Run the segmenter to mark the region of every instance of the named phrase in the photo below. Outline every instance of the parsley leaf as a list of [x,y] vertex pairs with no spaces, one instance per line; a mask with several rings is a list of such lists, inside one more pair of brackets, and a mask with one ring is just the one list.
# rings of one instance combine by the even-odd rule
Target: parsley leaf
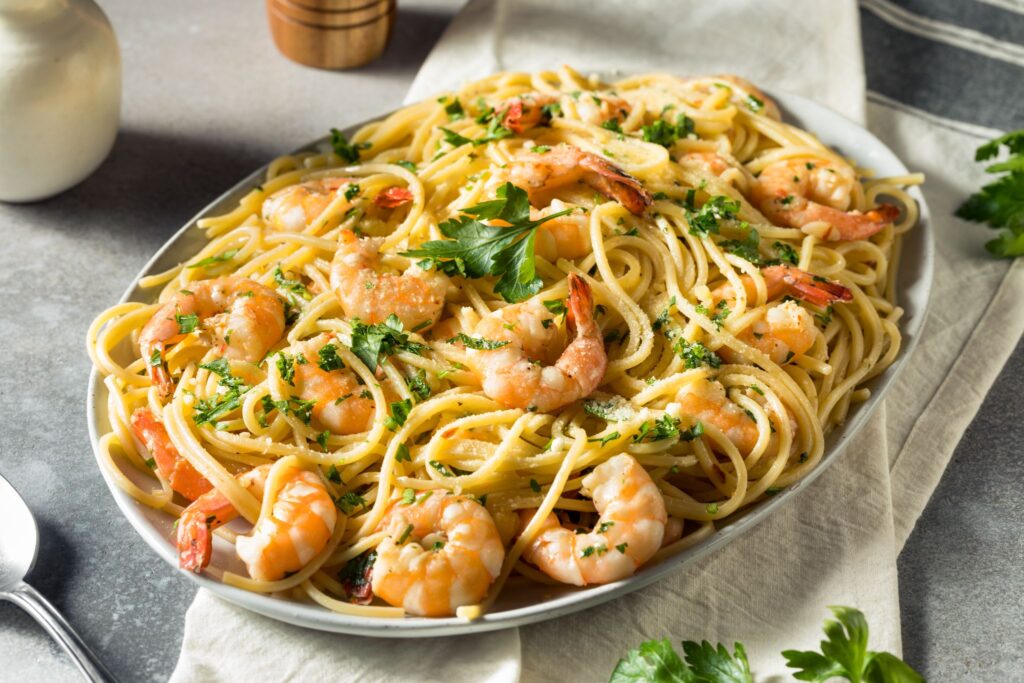
[[402,350],[419,355],[426,349],[425,345],[410,341],[402,323],[395,314],[390,314],[384,322],[371,325],[367,325],[357,320],[352,322],[352,351],[371,371],[375,371],[379,364],[381,356],[391,355],[397,351]]
[[309,301],[312,297],[305,285],[301,281],[289,279],[285,277],[279,266],[274,269],[273,273],[274,281],[278,286],[291,296],[288,297],[294,301],[296,297]]
[[405,378],[410,390],[417,398],[420,401],[426,400],[431,395],[432,391],[426,380],[426,373],[424,369],[419,368],[415,375]]
[[675,124],[671,124],[663,119],[656,120],[653,124],[642,126],[641,131],[644,141],[654,143],[669,148],[678,140],[686,137],[695,131],[694,126],[694,121],[684,114],[680,114]]
[[717,648],[713,647],[708,641],[703,641],[699,644],[693,641],[682,641],[686,662],[691,666],[699,681],[709,683],[753,683],[753,679],[744,648],[740,643],[734,643],[734,654],[730,654],[724,644],[718,644]]
[[235,377],[231,374],[229,362],[224,357],[207,363],[201,364],[200,367],[215,373],[221,378],[220,383],[227,391],[196,401],[193,419],[197,425],[210,424],[216,421],[221,417],[232,412],[241,406],[243,394],[250,389],[240,378]]
[[445,106],[445,111],[448,116],[449,120],[457,120],[465,117],[465,112],[460,102],[457,98]]
[[691,369],[699,368],[703,365],[713,368],[720,367],[722,360],[718,355],[699,342],[688,342],[680,336],[673,345],[673,349],[684,362],[686,368]]
[[344,133],[337,129],[331,128],[331,145],[335,153],[344,161],[351,164],[358,163],[361,155],[361,151],[371,147],[371,143],[367,142],[356,143],[354,144],[350,143]]
[[412,401],[409,399],[404,399],[400,401],[390,403],[390,413],[385,421],[385,425],[389,430],[394,431],[405,423],[412,408]]
[[187,268],[190,269],[204,267],[232,260],[238,253],[240,249],[233,249],[203,259],[193,264],[188,265]]
[[188,334],[193,332],[197,328],[199,321],[198,315],[194,314],[187,314],[183,315],[179,314],[175,314],[175,320],[178,326],[178,330],[180,334]]
[[1006,147],[1010,155],[1005,161],[987,166],[985,170],[990,173],[1006,173],[972,195],[956,210],[955,215],[965,220],[987,224],[991,228],[1000,230],[996,238],[986,243],[985,247],[991,254],[1001,257],[1012,257],[1024,255],[1024,128],[995,139],[977,149],[976,161],[988,160],[997,156],[1001,147]]
[[700,237],[706,237],[710,234],[719,232],[719,221],[724,220],[730,220],[736,218],[736,214],[740,209],[739,202],[722,195],[716,195],[708,200],[697,212],[688,212],[687,219],[690,226],[690,233]]
[[318,354],[318,367],[327,372],[345,368],[344,362],[338,354],[336,345],[333,343],[328,343],[319,349]]
[[[573,209],[557,212],[536,221],[529,220],[529,201],[525,191],[507,182],[497,190],[497,199],[463,209],[466,215],[440,223],[439,228],[448,239],[425,242],[420,247],[400,254],[407,257],[425,257],[419,264],[426,268],[436,268],[449,276],[458,275],[470,278],[501,276],[493,290],[509,302],[521,301],[540,291],[542,283],[535,270],[534,240],[537,228],[546,221],[570,213]],[[499,219],[508,223],[509,227],[493,226],[482,222],[490,219]]]
[[460,332],[454,337],[447,340],[449,343],[453,344],[460,341],[465,347],[476,350],[495,350],[511,343],[506,340],[495,340],[472,337]]
[[606,400],[590,399],[586,399],[583,404],[584,411],[589,414],[609,422],[624,421],[631,419],[635,414],[635,410],[632,404],[626,399],[620,396],[614,396]]
[[639,648],[630,650],[624,659],[620,659],[614,670],[609,683],[698,683],[698,680],[691,669],[683,661],[673,647],[668,638],[658,641],[652,640],[642,643]]

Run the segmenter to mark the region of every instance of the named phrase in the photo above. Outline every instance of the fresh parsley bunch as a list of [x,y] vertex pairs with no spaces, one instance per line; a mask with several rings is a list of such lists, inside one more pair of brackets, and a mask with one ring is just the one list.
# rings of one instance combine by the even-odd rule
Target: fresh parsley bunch
[[[439,230],[449,239],[426,242],[419,247],[401,254],[408,257],[424,257],[420,264],[423,268],[436,268],[445,274],[473,278],[500,276],[493,291],[511,303],[524,300],[540,291],[543,282],[535,274],[535,239],[537,228],[545,222],[569,213],[575,209],[569,209],[549,215],[538,221],[531,221],[529,217],[530,205],[525,191],[508,182],[497,190],[497,198],[462,210],[465,215],[440,223]],[[493,226],[482,221],[495,219],[505,222],[508,226]]]
[[982,187],[980,191],[970,196],[956,211],[957,216],[966,220],[983,223],[994,229],[1001,230],[996,239],[987,242],[985,246],[990,253],[999,257],[1014,257],[1024,255],[1024,128],[999,137],[979,147],[976,152],[975,161],[985,161],[998,156],[1001,147],[1006,147],[1010,155],[1004,161],[989,165],[985,170],[989,173],[1006,173],[995,181]]
[[[824,628],[827,639],[820,642],[822,652],[786,650],[782,654],[795,679],[820,683],[841,677],[853,683],[923,683],[924,679],[903,661],[890,653],[868,651],[868,627],[864,614],[852,607],[829,607],[837,619],[826,621]],[[708,642],[682,641],[684,656],[680,657],[668,639],[646,641],[619,661],[609,683],[754,683],[743,644],[735,643],[733,654],[721,643],[715,648]]]

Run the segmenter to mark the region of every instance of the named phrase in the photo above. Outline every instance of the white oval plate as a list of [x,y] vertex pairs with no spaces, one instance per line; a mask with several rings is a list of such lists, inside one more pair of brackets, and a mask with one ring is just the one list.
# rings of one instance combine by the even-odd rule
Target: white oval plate
[[[872,397],[852,410],[845,424],[829,436],[821,464],[800,482],[746,510],[742,515],[724,524],[707,539],[657,565],[646,567],[630,578],[610,584],[586,588],[541,586],[506,590],[489,613],[473,622],[458,617],[385,619],[336,614],[318,606],[254,593],[228,586],[208,576],[186,573],[196,584],[237,605],[278,620],[313,629],[378,637],[430,637],[501,629],[547,620],[591,607],[636,590],[728,544],[792,499],[797,490],[815,480],[838,456],[863,425],[905,363],[922,330],[932,279],[934,248],[928,208],[918,188],[909,190],[920,206],[920,222],[905,238],[898,283],[899,303],[906,311],[901,323],[904,345],[894,364],[868,384]],[[775,94],[787,121],[817,134],[823,142],[881,176],[903,175],[908,171],[892,151],[870,133],[836,113],[800,96]],[[141,504],[118,488],[100,460],[97,444],[100,433],[109,430],[106,411],[107,390],[95,368],[90,377],[87,410],[91,441],[109,490],[128,521],[162,559],[177,568],[171,517]],[[188,260],[207,242],[196,222],[204,216],[224,213],[234,208],[241,197],[264,179],[265,166],[246,177],[187,223],[155,255],[136,278],[120,301],[152,301],[152,293],[138,288],[138,279]],[[219,566],[239,566],[226,543],[215,549],[214,563]],[[298,151],[310,150],[328,140],[323,137]],[[361,124],[346,129],[352,134]]]

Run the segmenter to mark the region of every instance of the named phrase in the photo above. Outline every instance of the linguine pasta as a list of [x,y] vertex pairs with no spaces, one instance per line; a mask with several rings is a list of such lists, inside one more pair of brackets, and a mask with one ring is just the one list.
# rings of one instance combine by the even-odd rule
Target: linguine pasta
[[[253,525],[267,508],[287,463],[316,471],[339,509],[339,520],[325,546],[297,572],[270,582],[211,568],[224,582],[258,592],[288,594],[346,614],[395,618],[404,610],[380,603],[354,604],[339,574],[379,545],[389,505],[405,496],[445,490],[478,498],[492,516],[506,548],[500,574],[482,603],[459,612],[472,617],[491,604],[511,574],[536,582],[552,580],[523,558],[543,519],[554,510],[566,524],[590,528],[598,518],[592,501],[580,493],[584,474],[618,453],[632,454],[655,483],[678,530],[650,561],[658,561],[710,535],[716,524],[805,477],[822,459],[826,437],[869,392],[865,385],[892,363],[901,348],[895,287],[901,235],[917,223],[917,206],[904,188],[922,182],[919,175],[881,179],[850,170],[846,211],[867,213],[884,199],[901,207],[899,218],[866,239],[836,240],[836,228],[821,220],[796,227],[773,223],[763,214],[755,193],[761,171],[790,159],[853,168],[812,134],[773,118],[772,103],[749,84],[725,76],[688,79],[654,73],[606,84],[565,68],[557,72],[496,74],[445,96],[409,105],[323,150],[280,157],[232,212],[199,220],[208,242],[190,262],[141,280],[152,301],[122,303],[100,314],[89,331],[88,349],[109,390],[109,430],[99,441],[105,466],[118,486],[140,502],[178,517],[186,505],[132,434],[131,414],[143,406],[159,418],[176,450]],[[434,327],[400,332],[409,336],[371,369],[359,352],[361,322],[345,316],[331,281],[331,266],[343,231],[382,238],[383,266],[400,272],[419,259],[400,255],[446,237],[439,227],[468,208],[495,199],[517,159],[567,145],[604,159],[639,181],[654,200],[639,216],[585,183],[569,183],[547,194],[582,214],[586,254],[567,259],[537,230],[535,297],[550,304],[550,320],[564,340],[567,326],[562,309],[570,273],[590,284],[608,363],[602,382],[590,396],[547,412],[507,406],[485,393],[458,332],[471,337],[481,318],[510,303],[494,291],[497,277],[453,277]],[[140,352],[139,335],[161,304],[198,281],[227,275],[249,278],[276,290],[287,303],[289,325],[262,362],[230,362],[229,382],[214,363],[224,355],[201,322],[160,357],[176,383],[172,395],[162,396],[146,373],[152,360]],[[333,336],[341,363],[358,377],[359,395],[374,402],[367,430],[349,434],[330,433],[293,398],[285,359],[296,358],[295,345],[326,332]],[[777,360],[751,342],[750,332],[780,300],[770,296],[763,268],[783,263],[845,286],[852,300],[827,306],[799,303],[814,318],[813,341],[805,351]],[[298,184],[340,176],[351,179],[301,231],[275,229],[263,219],[267,199]],[[687,414],[679,397],[716,382],[752,437],[742,446],[718,416]],[[526,95],[549,102],[541,122],[520,132],[509,129],[508,102]],[[262,500],[237,481],[237,473],[274,462]],[[374,197],[395,187],[408,189],[408,200],[397,207],[375,205]],[[604,121],[602,103],[619,101],[629,106]],[[237,533],[223,526],[217,533],[231,543]],[[140,472],[152,478],[152,486],[138,485]],[[728,302],[714,294],[731,285]]]

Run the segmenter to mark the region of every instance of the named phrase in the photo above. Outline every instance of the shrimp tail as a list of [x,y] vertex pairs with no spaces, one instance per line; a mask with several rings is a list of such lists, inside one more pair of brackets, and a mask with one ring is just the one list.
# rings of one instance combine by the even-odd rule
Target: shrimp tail
[[197,471],[191,463],[182,457],[170,438],[163,424],[146,408],[138,408],[132,414],[130,420],[134,433],[150,453],[157,469],[166,478],[172,489],[190,500],[194,500],[213,488],[210,482]]
[[778,276],[785,285],[788,292],[800,300],[819,306],[824,307],[837,302],[849,302],[853,300],[852,292],[846,287],[838,282],[817,276],[797,268],[781,265],[765,269],[765,275],[770,278]]
[[570,336],[575,337],[581,323],[585,326],[593,324],[593,296],[589,284],[582,278],[574,273],[568,275],[569,296],[568,300],[566,322]]
[[396,208],[412,201],[414,197],[411,191],[406,188],[398,186],[391,186],[378,193],[374,199],[374,204],[381,208]]
[[209,522],[198,514],[193,514],[188,516],[182,515],[178,525],[177,544],[179,555],[179,567],[184,570],[199,573],[209,565],[212,553],[212,534]]
[[900,210],[896,205],[884,203],[865,213],[868,218],[875,222],[882,224],[884,226],[894,223],[900,217]]
[[166,363],[163,359],[164,347],[164,343],[158,343],[153,345],[154,351],[159,353],[161,359],[158,363],[148,365],[148,375],[152,383],[156,386],[159,395],[161,399],[166,399],[173,395],[175,384],[167,368]]
[[619,202],[635,215],[641,215],[653,201],[653,196],[644,188],[639,180],[599,156],[590,154],[583,154],[580,160],[580,165],[596,174],[586,181],[600,193]]

